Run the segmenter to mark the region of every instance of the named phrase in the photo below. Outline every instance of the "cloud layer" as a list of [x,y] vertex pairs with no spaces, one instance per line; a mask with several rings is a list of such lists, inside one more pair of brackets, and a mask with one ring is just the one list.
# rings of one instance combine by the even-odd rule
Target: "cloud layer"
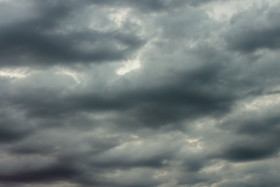
[[104,1],[96,0],[68,1],[0,0],[0,16],[6,18],[0,21],[0,187],[8,186],[41,187],[47,186],[64,187],[92,186],[107,187],[151,187],[188,186],[192,187],[205,186],[218,187],[279,186],[280,114],[279,86],[280,78],[279,49],[280,27],[278,21],[280,3],[272,0],[245,1],[221,0],[188,1],[178,0],[135,1],[131,0]]

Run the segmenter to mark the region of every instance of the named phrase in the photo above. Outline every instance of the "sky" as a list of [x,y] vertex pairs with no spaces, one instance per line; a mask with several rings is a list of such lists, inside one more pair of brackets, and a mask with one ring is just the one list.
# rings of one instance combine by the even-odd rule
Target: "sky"
[[280,21],[280,2],[276,0],[0,0],[0,180],[0,187],[182,187],[280,187],[280,74]]

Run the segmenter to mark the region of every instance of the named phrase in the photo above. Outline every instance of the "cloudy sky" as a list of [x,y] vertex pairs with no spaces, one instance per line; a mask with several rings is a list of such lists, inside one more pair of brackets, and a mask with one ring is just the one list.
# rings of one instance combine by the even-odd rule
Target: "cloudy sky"
[[280,186],[280,151],[280,21],[280,0],[0,0],[0,180],[0,187],[182,187],[273,187]]

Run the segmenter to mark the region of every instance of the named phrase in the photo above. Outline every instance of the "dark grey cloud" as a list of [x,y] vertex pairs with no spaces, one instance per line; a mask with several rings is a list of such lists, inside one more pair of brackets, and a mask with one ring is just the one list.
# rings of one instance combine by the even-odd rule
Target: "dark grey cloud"
[[[147,86],[143,86],[141,90],[137,90],[133,89],[115,93],[92,92],[86,93],[73,93],[61,95],[59,88],[52,90],[42,88],[30,89],[22,89],[21,93],[16,93],[13,95],[7,95],[6,102],[26,111],[27,115],[40,118],[49,117],[62,117],[67,115],[84,111],[91,111],[95,112],[102,111],[118,111],[128,116],[128,120],[130,115],[135,122],[152,127],[158,127],[170,123],[186,119],[193,119],[202,116],[219,116],[229,111],[232,104],[239,96],[234,93],[227,92],[228,87],[220,83],[219,80],[224,70],[222,66],[213,62],[215,64],[200,67],[190,72],[178,72],[174,80],[169,83],[153,87]],[[214,86],[218,90],[214,93],[210,93]]]
[[46,182],[56,180],[61,180],[73,177],[79,173],[80,172],[73,170],[71,167],[56,165],[54,166],[49,166],[49,167],[36,170],[32,171],[26,171],[24,172],[11,175],[0,175],[0,178],[2,182],[7,182],[20,183],[27,182],[25,183],[34,182]]
[[[279,116],[279,62],[278,45],[279,25],[277,21],[279,5],[272,0],[264,4],[259,3],[215,0],[189,1],[176,0],[134,1],[130,0],[110,1],[90,0],[72,1],[14,1],[0,1],[0,16],[8,18],[0,21],[0,180],[0,186],[53,186],[57,187],[72,186],[124,187],[135,186],[144,187],[189,186],[193,187],[206,186],[279,186]],[[221,11],[229,17],[218,18]]]
[[278,145],[274,145],[274,142],[268,142],[256,141],[252,142],[244,141],[238,141],[233,144],[229,145],[228,146],[224,151],[223,149],[223,158],[234,161],[250,161],[268,158],[266,157],[276,156],[279,150],[279,146]]
[[[1,121],[0,119],[0,140],[1,144],[17,142],[23,139],[32,133],[32,129],[29,128],[33,126],[33,125],[34,124],[30,123],[20,113],[16,113],[15,111],[11,110],[6,110],[2,108],[0,110]],[[28,123],[26,124],[22,124],[24,120]]]
[[[275,50],[279,49],[279,23],[277,22],[277,18],[279,15],[279,8],[275,7],[271,10],[265,10],[268,8],[264,8],[261,10],[254,10],[246,11],[243,13],[232,18],[231,23],[230,31],[226,37],[226,41],[229,47],[234,50],[247,53],[253,52],[259,49],[268,49]],[[248,21],[250,23],[248,26]]]
[[172,0],[174,1],[168,0],[156,0],[152,1],[146,0],[141,1],[129,0],[114,1],[110,0],[110,1],[92,0],[88,0],[88,2],[93,3],[100,5],[114,5],[121,6],[132,7],[146,13],[163,11],[170,10],[182,7],[187,5],[196,6],[207,3],[208,3],[214,0],[185,0],[187,1],[181,0]]
[[278,138],[279,130],[279,115],[277,111],[278,107],[271,106],[267,109],[262,111],[262,113],[251,112],[247,112],[242,115],[232,117],[226,121],[222,125],[221,123],[221,128],[233,131],[240,136],[238,140],[235,140],[223,150],[223,157],[235,161],[251,161],[260,159],[264,159],[268,157],[272,157],[277,156],[280,148],[279,145],[279,136]]
[[75,14],[83,13],[85,7],[80,5],[85,5],[82,1],[81,3],[67,2],[54,3],[48,2],[35,2],[36,6],[34,5],[39,11],[35,18],[32,18],[18,22],[17,21],[10,23],[0,25],[0,41],[2,45],[0,50],[2,66],[20,66],[41,65],[50,66],[58,64],[89,63],[100,63],[106,61],[114,61],[124,59],[128,57],[136,50],[144,44],[144,40],[133,33],[124,33],[117,30],[105,31],[99,31],[95,29],[83,28],[77,25],[72,29],[67,29],[67,27],[74,27],[66,20],[72,17],[75,18]]
[[234,36],[230,36],[228,39],[229,46],[234,49],[246,52],[250,52],[254,51],[258,49],[278,49],[279,47],[279,28],[275,27],[277,28],[269,28],[261,30],[248,30]]
[[[58,64],[65,65],[84,63],[97,63],[122,60],[130,57],[145,43],[145,39],[140,37],[135,31],[127,32],[127,27],[125,31],[117,29],[108,31],[97,28],[86,28],[79,24],[73,25],[71,21],[77,19],[83,21],[80,15],[84,14],[88,7],[93,7],[93,5],[119,8],[123,7],[132,8],[143,12],[150,11],[154,12],[163,10],[166,11],[181,7],[192,2],[177,0],[179,1],[131,1],[126,1],[68,1],[34,1],[24,2],[29,6],[25,7],[19,2],[12,2],[16,5],[10,5],[4,2],[7,5],[3,17],[10,17],[9,12],[16,8],[23,12],[18,16],[26,17],[25,19],[15,18],[0,25],[0,41],[2,45],[0,49],[1,59],[1,66],[7,67],[12,66],[38,66],[42,65],[47,66],[52,66]],[[98,10],[98,7],[91,10],[94,11]],[[35,12],[31,16],[29,11]],[[102,19],[103,15],[98,15]]]
[[[56,33],[50,34],[42,33],[47,30],[39,30],[31,27],[38,27],[35,25],[31,26],[25,23],[22,24],[26,26],[9,27],[1,33],[1,38],[0,40],[3,45],[1,51],[2,61],[8,64],[1,64],[4,66],[10,66],[19,65],[23,66],[30,65],[40,65],[38,61],[44,65],[64,64],[83,63],[99,63],[105,61],[120,60],[127,57],[135,50],[145,43],[143,40],[131,34],[123,34],[117,31],[108,32],[88,31],[77,32],[65,34],[60,34]],[[87,52],[82,49],[83,45],[93,49]],[[122,45],[124,49],[118,49],[118,45]]]

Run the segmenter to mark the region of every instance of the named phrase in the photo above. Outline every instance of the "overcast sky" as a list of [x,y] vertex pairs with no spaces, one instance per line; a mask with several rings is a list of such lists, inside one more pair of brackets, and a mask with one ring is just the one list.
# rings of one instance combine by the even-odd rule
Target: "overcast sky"
[[280,4],[279,0],[0,0],[0,183],[0,187],[180,187],[280,187],[280,73]]

